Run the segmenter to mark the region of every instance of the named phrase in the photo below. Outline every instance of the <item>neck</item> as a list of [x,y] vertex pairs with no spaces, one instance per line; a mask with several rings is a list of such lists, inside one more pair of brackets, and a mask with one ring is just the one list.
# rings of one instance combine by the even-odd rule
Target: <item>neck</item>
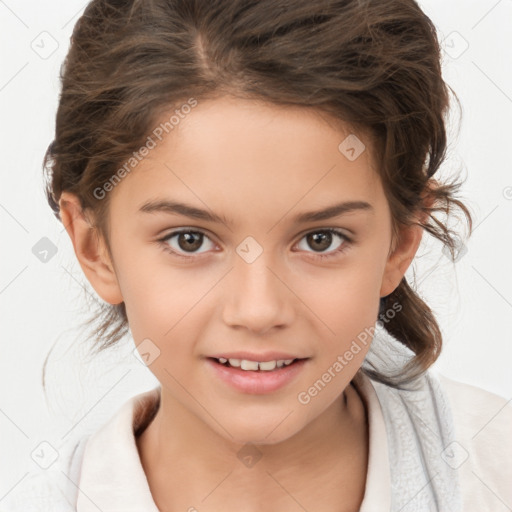
[[349,384],[343,394],[319,416],[299,432],[286,440],[275,444],[257,445],[235,443],[219,435],[184,408],[162,390],[160,407],[152,422],[136,440],[142,464],[155,502],[161,511],[201,509],[205,505],[212,511],[243,510],[247,512],[265,509],[270,512],[306,509],[321,512],[347,510],[358,510],[364,494],[368,455],[368,431],[365,404],[354,387]]

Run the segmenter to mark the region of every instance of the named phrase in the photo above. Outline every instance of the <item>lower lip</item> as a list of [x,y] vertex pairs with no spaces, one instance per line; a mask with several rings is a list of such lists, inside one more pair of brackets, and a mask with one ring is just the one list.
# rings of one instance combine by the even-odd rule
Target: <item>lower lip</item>
[[241,392],[251,394],[267,394],[278,390],[282,388],[292,381],[303,369],[307,359],[300,359],[289,365],[281,368],[270,371],[260,371],[243,370],[239,368],[227,367],[210,358],[206,359],[208,364],[213,370],[216,376],[234,388]]

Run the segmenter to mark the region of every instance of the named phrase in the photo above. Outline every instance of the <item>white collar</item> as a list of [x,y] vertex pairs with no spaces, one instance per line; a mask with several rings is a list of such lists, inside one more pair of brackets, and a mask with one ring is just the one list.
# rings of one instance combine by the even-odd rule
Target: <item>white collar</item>
[[118,411],[103,427],[89,438],[84,450],[78,487],[77,512],[111,512],[115,511],[132,512],[159,512],[154,502],[138,453],[134,432],[150,412],[159,395],[159,387],[131,398]]
[[[152,414],[159,398],[160,386],[128,400],[108,422],[88,439],[84,450],[78,486],[77,512],[118,512],[159,512],[152,497],[147,479],[141,464],[134,433],[142,425],[146,425]],[[389,510],[391,503],[390,475],[385,424],[379,400],[370,379],[360,371],[353,380],[355,387],[365,401],[368,413],[369,429],[369,459],[365,493],[360,512],[373,512],[377,510]]]

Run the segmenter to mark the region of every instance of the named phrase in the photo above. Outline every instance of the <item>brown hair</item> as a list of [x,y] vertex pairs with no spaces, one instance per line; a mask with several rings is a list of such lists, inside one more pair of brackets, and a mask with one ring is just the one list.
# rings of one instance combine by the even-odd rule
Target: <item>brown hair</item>
[[[107,182],[132,153],[142,146],[163,112],[174,110],[194,97],[199,101],[227,94],[243,98],[263,100],[273,104],[311,107],[371,135],[379,172],[393,218],[393,233],[397,237],[399,226],[415,224],[414,215],[424,211],[427,220],[420,225],[449,249],[452,256],[460,245],[455,233],[433,215],[438,211],[448,215],[455,205],[463,211],[472,232],[472,215],[455,195],[462,183],[454,181],[441,184],[433,178],[445,158],[447,142],[444,119],[449,107],[449,87],[442,79],[439,43],[434,25],[413,0],[92,0],[74,28],[70,48],[61,71],[62,90],[56,118],[55,139],[47,149],[44,165],[48,172],[46,190],[49,203],[60,221],[58,201],[63,190],[78,195],[83,209],[93,211],[98,237],[101,233],[108,245],[108,195],[100,200],[93,191]],[[395,291],[381,301],[381,315],[389,303],[400,303],[401,312],[385,322],[385,329],[416,354],[399,377],[392,379],[377,371],[365,370],[371,377],[396,388],[423,374],[439,356],[442,345],[442,334],[431,309],[408,284],[405,276]],[[89,322],[102,319],[94,331],[98,352],[115,344],[128,330],[125,306],[102,303]]]

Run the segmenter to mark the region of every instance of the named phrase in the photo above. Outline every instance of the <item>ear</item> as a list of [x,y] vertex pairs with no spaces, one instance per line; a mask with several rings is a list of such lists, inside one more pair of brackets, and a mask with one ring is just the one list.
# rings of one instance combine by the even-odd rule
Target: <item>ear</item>
[[77,196],[68,192],[63,192],[59,201],[61,220],[72,242],[76,256],[82,269],[88,280],[100,297],[110,304],[120,304],[123,300],[115,271],[104,240],[97,228],[94,227],[83,210]]
[[406,272],[416,253],[421,241],[422,237],[423,228],[418,226],[412,226],[407,228],[403,228],[400,233],[400,237],[394,250],[388,258],[382,280],[380,296],[384,297],[390,294],[397,288]]
[[[424,229],[421,225],[413,225],[408,227],[403,227],[400,231],[396,245],[392,253],[388,258],[383,276],[380,293],[380,297],[385,297],[394,291],[398,287],[414,257],[420,245]],[[416,221],[422,223],[426,221],[428,213],[423,212],[416,217]],[[425,205],[430,208],[434,200],[433,196],[426,196],[423,200]]]

